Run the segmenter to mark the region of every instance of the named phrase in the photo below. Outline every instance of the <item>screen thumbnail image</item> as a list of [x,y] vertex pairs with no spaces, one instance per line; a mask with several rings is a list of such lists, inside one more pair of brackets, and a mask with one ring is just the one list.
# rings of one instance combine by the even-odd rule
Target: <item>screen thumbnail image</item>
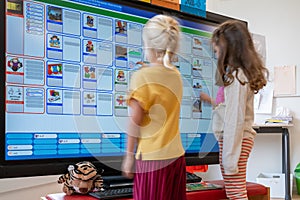
[[48,91],[47,99],[48,103],[52,103],[61,104],[62,102],[62,90],[50,89]]
[[94,53],[95,52],[94,45],[95,42],[90,40],[86,40],[88,41],[85,41],[85,52],[90,53]]
[[84,25],[90,28],[95,28],[95,19],[97,18],[91,15],[87,15],[86,17],[85,15],[84,21],[85,19]]
[[123,46],[120,45],[116,45],[116,59],[123,60],[127,60],[127,48]]
[[48,37],[49,44],[48,42],[48,44],[50,48],[54,48],[61,49],[61,36],[53,34],[49,34]]
[[23,15],[23,0],[7,0],[7,12],[8,14],[12,14]]
[[96,105],[96,93],[94,92],[84,92],[84,105]]
[[13,58],[8,58],[7,65],[7,71],[18,72],[23,72],[23,60],[21,58],[15,57],[11,57]]
[[202,112],[202,103],[200,99],[195,99],[193,103],[193,112]]
[[83,77],[86,79],[96,79],[96,67],[88,66],[84,66],[83,69],[84,67],[84,72]]
[[48,63],[48,68],[47,72],[48,76],[62,77],[62,63]]
[[122,83],[127,81],[127,72],[126,72],[123,70],[121,70],[117,69],[116,72],[116,83]]
[[48,20],[50,20],[56,22],[62,22],[62,9],[57,7],[52,6],[48,6]]
[[125,21],[120,20],[116,20],[115,29],[115,33],[118,34],[127,34],[127,22]]

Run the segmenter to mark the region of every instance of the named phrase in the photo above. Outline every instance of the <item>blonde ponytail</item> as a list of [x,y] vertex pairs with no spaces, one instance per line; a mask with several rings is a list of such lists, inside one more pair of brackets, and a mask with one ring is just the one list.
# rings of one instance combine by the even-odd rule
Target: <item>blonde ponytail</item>
[[170,60],[170,51],[167,49],[163,57],[163,65],[167,68],[172,69],[173,67],[173,66]]

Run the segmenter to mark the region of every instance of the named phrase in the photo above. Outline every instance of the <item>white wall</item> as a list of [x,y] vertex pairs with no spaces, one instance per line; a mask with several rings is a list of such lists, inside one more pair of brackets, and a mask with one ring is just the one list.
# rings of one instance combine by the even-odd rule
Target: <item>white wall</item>
[[15,200],[19,199],[26,200],[39,200],[41,196],[45,196],[50,193],[57,193],[62,191],[62,185],[59,185],[57,182],[59,175],[54,175],[52,176],[34,177],[22,178],[0,179],[0,199],[3,200]]
[[[300,33],[300,11],[299,13],[300,4],[300,0],[287,0],[283,1],[265,0],[207,0],[207,10],[213,12],[236,18],[242,19],[247,21],[251,32],[266,36],[267,54],[267,65],[271,70],[273,66],[300,64],[299,49],[300,45],[300,41],[298,33]],[[42,177],[13,179],[8,180],[4,179],[0,180],[0,200],[12,200],[21,198],[24,200],[38,200],[40,196],[43,196],[48,193],[61,192],[61,185],[56,184],[57,176]],[[255,141],[254,149],[250,157],[247,176],[249,181],[254,181],[259,172],[281,172],[281,138],[279,134],[271,134],[267,135],[258,135]],[[291,159],[291,171],[295,168],[296,164],[300,162],[300,108],[297,107],[300,97],[294,97],[290,98],[275,98],[274,101],[275,106],[284,106],[289,108],[294,114],[294,121],[295,127],[290,129]],[[209,166],[209,172],[200,175],[206,180],[211,179],[221,179],[218,165]],[[13,190],[13,193],[6,191]]]

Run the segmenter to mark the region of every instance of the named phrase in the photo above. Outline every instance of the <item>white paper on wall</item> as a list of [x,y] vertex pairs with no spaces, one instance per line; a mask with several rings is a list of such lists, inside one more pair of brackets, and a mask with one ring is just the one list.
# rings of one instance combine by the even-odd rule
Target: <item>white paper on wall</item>
[[266,86],[257,93],[254,97],[254,109],[255,113],[260,114],[272,114],[273,98],[273,91],[274,91],[271,83],[269,81]]
[[266,45],[265,36],[257,34],[252,33],[252,38],[255,48],[257,52],[260,56],[262,60],[264,63],[265,65],[266,63]]
[[294,65],[292,66],[275,66],[274,69],[274,94],[275,96],[286,95],[295,95],[296,93],[296,66]]

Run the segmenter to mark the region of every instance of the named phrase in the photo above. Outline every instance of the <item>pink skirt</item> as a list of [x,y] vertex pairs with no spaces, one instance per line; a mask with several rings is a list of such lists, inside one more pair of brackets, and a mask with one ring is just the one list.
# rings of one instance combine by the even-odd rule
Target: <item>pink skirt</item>
[[186,200],[186,165],[184,156],[175,159],[163,160],[136,160],[136,172],[134,180],[134,200]]

